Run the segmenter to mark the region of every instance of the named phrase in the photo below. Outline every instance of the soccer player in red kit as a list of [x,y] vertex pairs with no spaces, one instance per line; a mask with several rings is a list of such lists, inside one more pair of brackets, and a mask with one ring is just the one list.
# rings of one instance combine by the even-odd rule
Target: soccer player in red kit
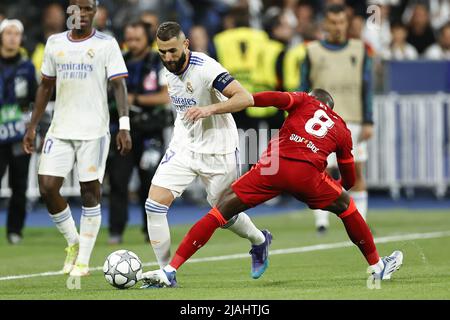
[[[342,118],[333,111],[334,101],[328,92],[322,89],[315,89],[308,94],[303,92],[264,92],[253,94],[254,106],[259,107],[274,106],[289,113],[277,137],[273,138],[258,162],[252,169],[232,184],[222,195],[217,205],[194,225],[186,235],[177,250],[169,265],[163,269],[145,273],[142,278],[146,284],[158,287],[176,287],[176,270],[210,239],[215,230],[225,224],[235,215],[242,211],[262,203],[284,192],[289,193],[313,209],[323,209],[334,213],[341,219],[352,242],[356,244],[371,267],[375,279],[390,279],[392,273],[399,269],[402,263],[403,255],[400,251],[395,251],[389,256],[383,258],[379,257],[370,229],[358,211],[353,200],[346,191],[354,185],[355,177],[351,134]],[[190,120],[195,121],[211,114],[239,111],[221,109],[220,105],[215,107],[192,108],[186,115]],[[341,176],[341,181],[334,181],[326,172],[327,158],[332,152],[336,152]],[[268,244],[262,244],[259,249],[256,245],[252,250],[265,250],[262,261],[257,262],[261,275],[268,266]],[[270,236],[265,241],[272,241]]]

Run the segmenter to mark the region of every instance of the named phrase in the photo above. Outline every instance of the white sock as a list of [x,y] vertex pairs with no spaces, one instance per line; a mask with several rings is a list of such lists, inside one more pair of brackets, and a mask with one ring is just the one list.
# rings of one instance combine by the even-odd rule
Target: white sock
[[232,219],[235,221],[230,221],[230,225],[226,224],[223,228],[231,231],[243,238],[247,239],[254,245],[259,245],[265,242],[265,237],[264,235],[253,223],[250,218],[245,212],[241,212],[236,216],[236,219]]
[[71,212],[69,205],[63,211],[54,215],[49,214],[51,218],[55,224],[57,228],[63,235],[67,242],[69,246],[79,243],[79,235],[74,221]]
[[327,227],[329,226],[329,212],[327,211],[322,210],[318,209],[313,210],[313,211],[315,218],[315,226],[318,227],[322,226]]
[[170,231],[167,219],[167,214],[169,207],[161,204],[148,198],[145,204],[145,208],[147,215],[147,219],[148,235],[158,263],[160,266],[160,268],[164,268],[169,263],[170,259],[170,248],[171,242]]
[[381,258],[380,259],[376,264],[369,266],[371,267],[373,272],[378,273],[379,273],[383,270],[384,266],[384,264]]
[[162,269],[165,271],[171,273],[169,272],[174,272],[174,271],[176,272],[177,270],[169,264],[167,265]]
[[80,246],[78,255],[76,263],[79,264],[89,265],[90,257],[100,228],[101,222],[101,206],[100,204],[95,207],[90,208],[82,207],[82,213],[80,223]]
[[351,196],[354,200],[356,207],[360,213],[363,218],[363,219],[367,221],[366,216],[367,218],[368,202],[368,195],[367,191],[350,191]]

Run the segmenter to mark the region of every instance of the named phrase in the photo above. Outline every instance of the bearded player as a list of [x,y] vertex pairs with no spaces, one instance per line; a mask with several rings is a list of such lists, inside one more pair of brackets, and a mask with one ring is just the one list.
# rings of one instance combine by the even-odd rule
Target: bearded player
[[[220,195],[239,175],[238,133],[233,117],[230,113],[210,114],[194,123],[187,118],[190,109],[202,109],[206,106],[215,105],[219,108],[242,108],[253,103],[252,95],[247,91],[216,61],[205,54],[189,50],[189,42],[178,23],[174,22],[164,22],[158,27],[156,40],[160,57],[165,68],[169,94],[172,104],[177,112],[172,140],[154,176],[145,205],[149,238],[159,265],[162,269],[169,263],[171,239],[167,215],[169,208],[175,199],[181,195],[188,186],[196,177],[200,177],[205,186],[208,201],[211,206],[215,206]],[[252,261],[252,278],[259,278],[266,268],[262,254],[271,243],[271,234],[266,230],[259,230],[245,213],[241,212],[221,226],[250,241],[252,245],[251,253]]]

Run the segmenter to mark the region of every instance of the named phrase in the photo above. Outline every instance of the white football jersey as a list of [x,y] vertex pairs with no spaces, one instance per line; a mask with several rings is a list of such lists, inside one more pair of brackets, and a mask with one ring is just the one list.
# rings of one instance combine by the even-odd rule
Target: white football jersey
[[60,139],[81,140],[89,140],[101,137],[109,132],[109,114],[107,100],[107,89],[108,81],[113,78],[127,76],[128,72],[118,44],[114,38],[94,29],[90,37],[80,41],[70,39],[70,31],[53,35],[48,39],[45,49],[44,59],[41,71],[43,76],[49,78],[56,78],[56,99],[53,118],[48,132],[53,136]]
[[184,115],[189,108],[194,107],[201,107],[228,100],[221,92],[233,79],[229,74],[227,70],[221,66],[218,62],[205,54],[198,52],[191,52],[188,65],[184,71],[177,75],[170,72],[165,68],[168,85],[168,90],[171,101],[177,112],[177,116],[175,121],[173,138],[170,144],[170,148],[187,148],[194,152],[206,154],[226,154],[234,152],[238,146],[238,134],[235,122],[233,117],[230,113],[210,116],[199,120],[193,123],[183,119]]

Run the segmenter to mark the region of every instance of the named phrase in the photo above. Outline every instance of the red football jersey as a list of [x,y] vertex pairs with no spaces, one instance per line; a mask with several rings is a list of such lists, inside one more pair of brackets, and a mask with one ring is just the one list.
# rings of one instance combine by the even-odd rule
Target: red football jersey
[[278,106],[281,110],[286,110],[289,114],[281,128],[278,135],[271,140],[268,148],[261,158],[263,162],[267,157],[279,155],[280,157],[309,162],[322,172],[327,166],[327,158],[332,152],[336,152],[337,158],[339,163],[348,163],[353,162],[351,134],[343,119],[330,108],[306,93],[302,92],[281,92],[278,94],[289,95],[290,101],[288,105],[282,107]]

